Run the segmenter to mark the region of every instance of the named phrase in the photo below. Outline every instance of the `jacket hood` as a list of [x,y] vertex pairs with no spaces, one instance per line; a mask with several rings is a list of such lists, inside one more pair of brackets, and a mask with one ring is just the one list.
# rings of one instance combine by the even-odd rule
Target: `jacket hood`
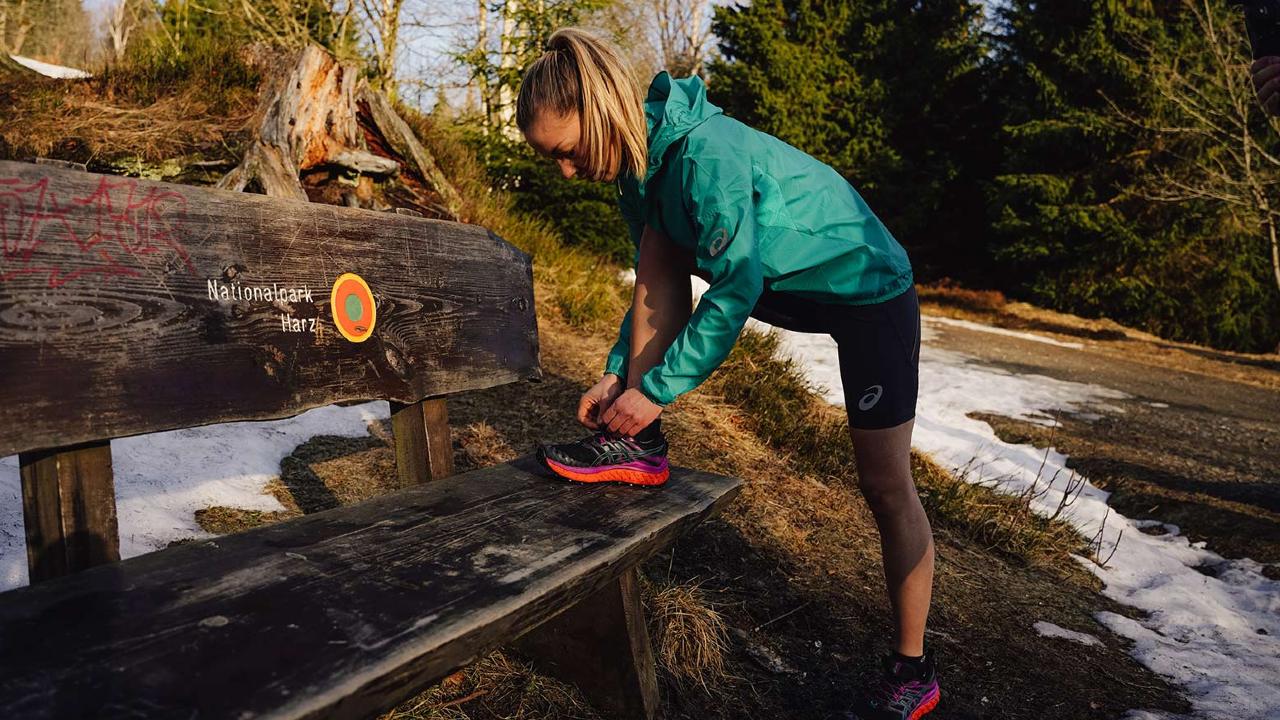
[[648,163],[644,177],[640,184],[642,188],[661,167],[663,158],[669,148],[706,120],[722,113],[722,109],[707,100],[705,84],[698,76],[680,79],[673,79],[667,71],[661,71],[651,82],[644,105],[648,131]]

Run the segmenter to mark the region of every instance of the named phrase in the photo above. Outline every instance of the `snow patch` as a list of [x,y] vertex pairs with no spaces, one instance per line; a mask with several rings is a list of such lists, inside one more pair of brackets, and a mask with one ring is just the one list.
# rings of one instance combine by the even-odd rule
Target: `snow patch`
[[[326,406],[283,420],[218,424],[119,439],[111,442],[121,555],[125,559],[159,549],[178,539],[214,537],[197,526],[193,512],[213,505],[270,512],[284,509],[277,500],[264,492],[268,481],[279,476],[280,462],[300,444],[318,435],[367,436],[369,424],[389,417],[389,404],[381,401],[351,406]],[[28,584],[18,456],[0,458],[0,592]]]
[[79,69],[47,63],[30,58],[11,54],[10,59],[31,70],[47,77],[62,79],[83,79],[93,77],[90,73]]
[[1095,636],[1090,634],[1069,630],[1045,621],[1038,621],[1032,625],[1039,635],[1046,637],[1063,639],[1089,646],[1103,646],[1103,642]]
[[925,322],[963,328],[975,331],[1002,335],[1068,348],[1079,349],[1084,347],[1084,343],[1066,342],[1035,334],[986,325],[964,320],[947,317],[931,315],[926,315],[922,317]]

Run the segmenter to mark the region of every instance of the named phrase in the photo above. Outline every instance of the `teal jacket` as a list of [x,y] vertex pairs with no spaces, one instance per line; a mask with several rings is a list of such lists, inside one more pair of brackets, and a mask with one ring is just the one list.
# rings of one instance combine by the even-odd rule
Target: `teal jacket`
[[[831,167],[780,140],[726,116],[706,99],[705,87],[698,77],[675,80],[664,70],[652,80],[644,106],[649,132],[648,165],[643,179],[625,173],[618,178],[619,206],[638,251],[643,227],[649,225],[694,254],[697,268],[710,281],[687,326],[679,333],[658,365],[644,375],[639,388],[651,400],[664,406],[699,385],[724,361],[765,288],[827,303],[858,305],[883,302],[905,292],[914,281],[907,254],[848,182]],[[627,313],[605,371],[625,378],[630,352],[631,312]]]

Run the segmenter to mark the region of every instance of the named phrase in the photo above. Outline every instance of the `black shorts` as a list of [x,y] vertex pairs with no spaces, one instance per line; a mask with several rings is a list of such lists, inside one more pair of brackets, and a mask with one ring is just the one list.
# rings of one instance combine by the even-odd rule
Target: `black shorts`
[[920,313],[916,289],[912,286],[898,296],[873,305],[849,305],[822,303],[793,295],[766,291],[757,303],[753,316],[772,325],[799,332],[830,334],[838,344],[840,374],[850,426],[859,429],[880,429],[893,427],[914,418],[918,389],[918,371],[920,347]]

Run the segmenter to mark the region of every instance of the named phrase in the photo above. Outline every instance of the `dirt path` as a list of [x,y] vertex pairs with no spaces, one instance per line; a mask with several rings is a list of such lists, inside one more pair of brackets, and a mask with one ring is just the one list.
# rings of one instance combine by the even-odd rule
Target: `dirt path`
[[983,416],[1004,440],[1054,446],[1071,457],[1070,465],[1113,494],[1111,504],[1130,518],[1155,519],[1176,525],[1194,541],[1205,540],[1210,548],[1227,557],[1247,557],[1268,564],[1267,575],[1280,578],[1280,422],[1279,370],[1271,369],[1267,361],[1251,362],[1229,354],[1130,339],[1113,341],[1046,333],[1041,335],[1076,348],[966,327],[945,320],[926,322],[937,333],[932,346],[962,352],[985,364],[1020,374],[1038,374],[1064,380],[1097,384],[1127,393],[1130,397],[1076,414],[1060,414],[1061,427],[1052,429],[996,416]]

